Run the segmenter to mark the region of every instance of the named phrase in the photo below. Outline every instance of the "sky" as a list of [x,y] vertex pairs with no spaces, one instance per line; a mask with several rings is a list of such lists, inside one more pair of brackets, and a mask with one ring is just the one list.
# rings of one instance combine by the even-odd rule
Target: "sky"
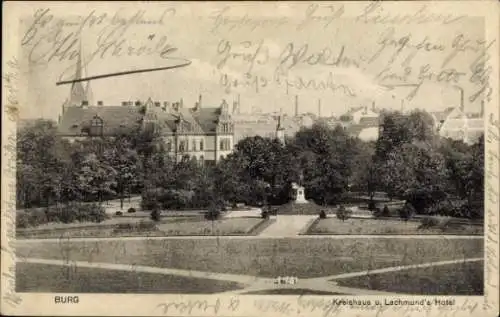
[[[240,97],[241,111],[247,113],[258,111],[266,112],[281,111],[293,115],[295,95],[299,96],[299,112],[318,113],[318,103],[321,102],[321,116],[340,115],[351,107],[375,105],[380,108],[399,109],[421,108],[430,111],[437,111],[460,104],[460,91],[464,92],[464,105],[467,112],[479,112],[481,96],[471,102],[470,98],[485,85],[484,76],[473,76],[472,70],[482,65],[476,62],[484,50],[485,23],[482,18],[454,15],[445,17],[453,10],[435,9],[414,2],[411,7],[380,6],[367,8],[367,4],[319,3],[280,3],[258,4],[246,2],[241,4],[221,3],[155,4],[97,4],[93,7],[75,5],[74,11],[57,5],[43,7],[31,5],[20,21],[19,33],[21,41],[18,60],[21,66],[22,105],[21,117],[28,118],[42,117],[56,119],[70,91],[70,85],[56,85],[57,81],[74,80],[78,53],[85,64],[83,78],[143,69],[158,68],[190,63],[185,67],[89,80],[95,102],[102,101],[104,105],[118,105],[127,100],[141,100],[176,101],[182,98],[185,106],[192,107],[201,93],[204,106],[219,106],[223,98],[230,103]],[[412,20],[400,20],[403,13],[412,16]],[[412,96],[416,84],[419,90]]]

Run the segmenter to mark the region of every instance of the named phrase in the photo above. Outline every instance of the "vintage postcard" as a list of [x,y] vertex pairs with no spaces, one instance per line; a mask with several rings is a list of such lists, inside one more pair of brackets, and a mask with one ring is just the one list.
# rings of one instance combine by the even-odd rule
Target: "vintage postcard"
[[369,2],[162,2],[22,1],[4,3],[2,46],[2,182],[1,314],[11,315],[84,316],[288,316],[292,317],[373,316],[498,316],[499,299],[498,282],[499,197],[499,6],[497,1]]

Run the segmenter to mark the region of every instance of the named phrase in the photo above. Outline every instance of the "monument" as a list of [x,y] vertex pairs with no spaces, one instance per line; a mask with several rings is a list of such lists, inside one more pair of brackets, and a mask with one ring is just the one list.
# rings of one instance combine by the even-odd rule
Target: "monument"
[[293,182],[292,187],[294,191],[295,201],[293,202],[300,204],[308,203],[308,202],[305,197],[305,188],[302,186],[297,185],[299,184],[294,183]]

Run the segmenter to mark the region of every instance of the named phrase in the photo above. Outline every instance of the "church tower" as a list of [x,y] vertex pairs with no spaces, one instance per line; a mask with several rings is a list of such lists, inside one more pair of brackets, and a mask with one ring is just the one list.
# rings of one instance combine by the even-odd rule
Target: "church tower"
[[84,106],[89,105],[92,101],[92,92],[90,84],[90,81],[86,84],[85,89],[82,81],[76,81],[83,78],[83,60],[82,56],[83,54],[80,42],[80,50],[77,58],[75,74],[74,78],[75,82],[71,83],[70,95],[63,107],[63,113],[64,111],[64,106]]

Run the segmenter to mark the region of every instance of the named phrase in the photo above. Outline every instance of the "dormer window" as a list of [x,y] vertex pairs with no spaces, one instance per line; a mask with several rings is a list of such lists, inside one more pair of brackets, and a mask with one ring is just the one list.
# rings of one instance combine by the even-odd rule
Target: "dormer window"
[[99,117],[96,115],[91,121],[90,134],[93,136],[102,136],[103,134],[103,120]]

